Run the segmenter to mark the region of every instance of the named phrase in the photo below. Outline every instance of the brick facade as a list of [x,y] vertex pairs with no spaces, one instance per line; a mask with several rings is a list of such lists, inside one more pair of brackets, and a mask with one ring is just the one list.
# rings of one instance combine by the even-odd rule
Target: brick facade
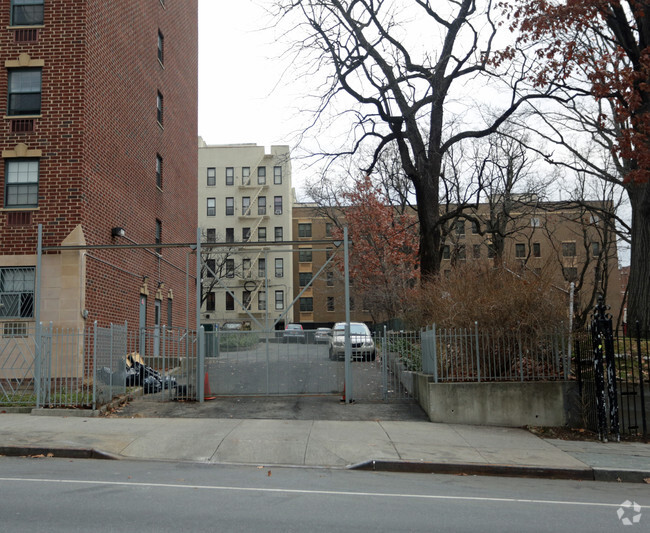
[[[0,99],[7,107],[8,77],[12,65],[42,65],[41,114],[25,120],[33,122],[33,130],[14,134],[11,129],[30,129],[14,119],[5,117],[0,128],[0,144],[4,151],[24,152],[25,146],[39,161],[38,208],[27,210],[28,222],[5,208],[0,215],[3,265],[12,264],[6,256],[35,255],[38,223],[43,225],[43,246],[59,246],[80,225],[84,240],[88,245],[143,243],[155,243],[157,220],[162,224],[162,243],[192,242],[196,239],[197,95],[197,0],[164,3],[158,0],[134,0],[124,3],[99,0],[44,2],[43,25],[19,27],[10,25],[11,0],[0,0],[0,49],[4,65],[0,74]],[[173,297],[174,326],[185,326],[186,248],[164,248],[161,259],[146,250],[92,250],[81,257],[80,275],[84,279],[80,307],[89,311],[86,321],[138,324],[140,294],[145,276],[148,280],[147,323],[153,326],[153,302],[160,283],[164,325],[168,298]],[[157,94],[163,94],[163,122],[157,121]],[[157,186],[156,157],[162,157],[162,187]],[[21,42],[25,29],[36,29],[36,41]],[[8,153],[2,153],[0,176],[5,191],[5,167]],[[158,57],[159,33],[165,37],[163,62]],[[124,227],[126,237],[110,237],[112,227]],[[190,310],[195,306],[194,291],[190,289]],[[194,313],[190,311],[189,324],[194,327]]]

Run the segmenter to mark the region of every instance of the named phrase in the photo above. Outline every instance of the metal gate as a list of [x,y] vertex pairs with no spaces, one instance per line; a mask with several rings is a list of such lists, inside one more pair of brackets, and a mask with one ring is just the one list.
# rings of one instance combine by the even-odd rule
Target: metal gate
[[418,332],[390,332],[384,331],[374,335],[376,357],[349,361],[349,378],[346,384],[345,371],[346,361],[334,359],[330,356],[328,339],[318,338],[313,330],[306,330],[297,335],[287,335],[282,331],[206,331],[206,350],[205,365],[210,393],[217,396],[278,395],[336,395],[347,400],[380,401],[412,401],[413,371],[408,362],[417,360],[420,350]]

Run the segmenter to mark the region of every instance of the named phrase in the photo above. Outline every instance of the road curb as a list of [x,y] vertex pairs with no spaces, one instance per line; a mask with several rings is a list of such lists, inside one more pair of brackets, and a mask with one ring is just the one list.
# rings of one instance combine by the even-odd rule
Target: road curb
[[413,473],[445,474],[450,475],[475,475],[509,477],[521,477],[566,480],[591,481],[611,481],[631,483],[645,483],[645,479],[650,478],[650,471],[596,468],[566,468],[538,467],[517,465],[458,463],[441,463],[377,460],[371,460],[348,466],[349,469],[356,470]]
[[123,458],[114,454],[92,448],[56,448],[44,446],[18,446],[0,446],[0,455],[12,457],[29,457],[40,456],[75,459],[92,459],[119,460]]

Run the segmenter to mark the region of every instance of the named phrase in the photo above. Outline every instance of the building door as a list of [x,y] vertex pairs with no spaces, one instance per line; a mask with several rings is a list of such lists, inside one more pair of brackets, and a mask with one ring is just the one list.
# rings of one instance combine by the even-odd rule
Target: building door
[[139,352],[143,357],[145,356],[146,340],[146,317],[147,299],[146,295],[141,295],[140,298],[139,321]]
[[160,337],[161,315],[161,300],[155,300],[154,311],[154,356],[156,357],[160,356]]

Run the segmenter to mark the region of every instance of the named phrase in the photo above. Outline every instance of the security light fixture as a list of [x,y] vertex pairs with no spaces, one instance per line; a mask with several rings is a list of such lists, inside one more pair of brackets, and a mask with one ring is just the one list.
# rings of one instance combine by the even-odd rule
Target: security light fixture
[[113,238],[118,237],[123,237],[125,236],[125,232],[124,228],[120,227],[113,227],[111,230],[111,234]]

